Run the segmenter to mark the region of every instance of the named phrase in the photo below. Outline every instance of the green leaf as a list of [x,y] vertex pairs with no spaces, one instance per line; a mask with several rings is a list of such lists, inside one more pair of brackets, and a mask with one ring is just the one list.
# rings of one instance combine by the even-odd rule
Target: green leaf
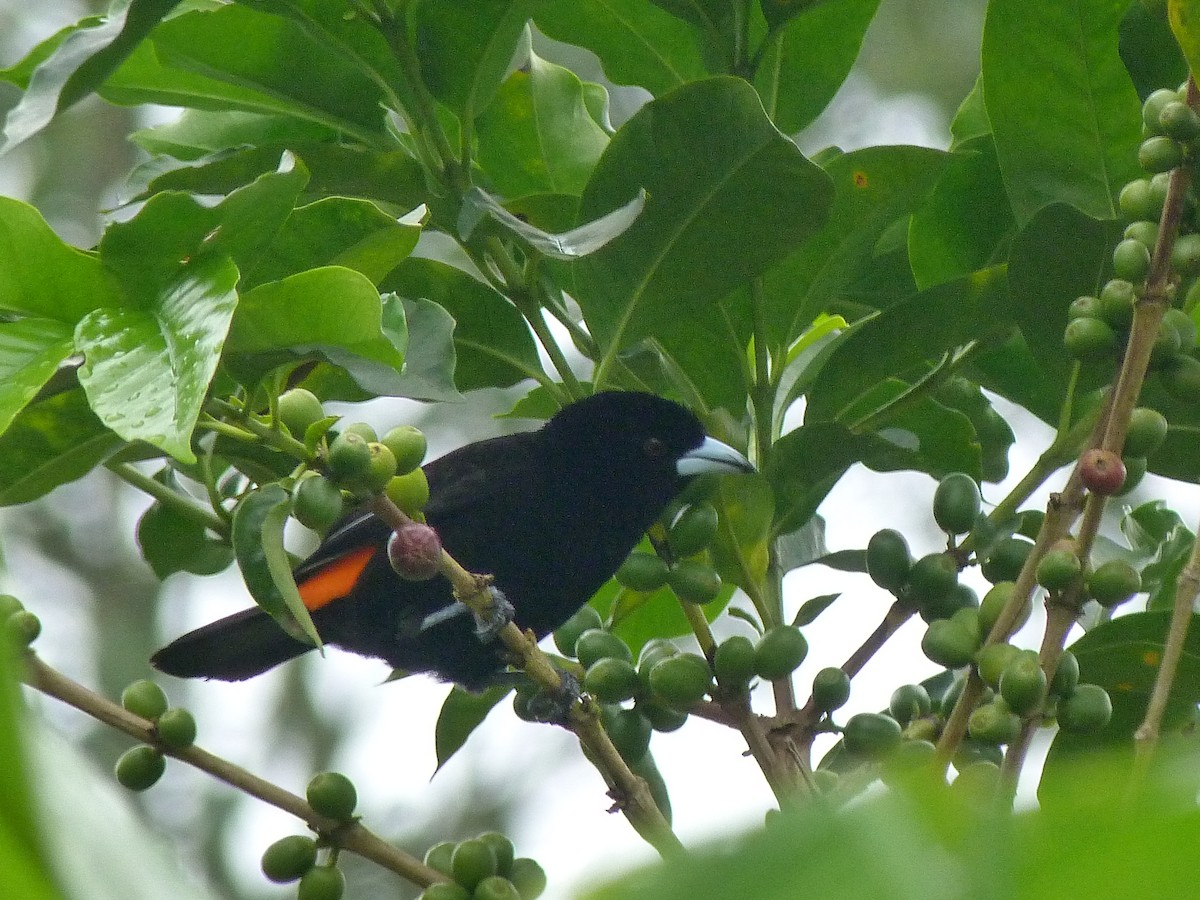
[[353,146],[302,141],[294,144],[272,144],[244,149],[219,151],[197,159],[195,164],[161,173],[156,168],[149,176],[148,187],[132,199],[143,199],[163,191],[176,190],[196,194],[226,194],[264,174],[277,170],[282,153],[290,149],[312,173],[304,195],[315,199],[328,196],[361,197],[393,205],[401,210],[410,210],[426,200],[426,185],[418,163],[403,151],[380,151]]
[[859,53],[867,28],[875,16],[880,0],[831,0],[811,4],[797,3],[792,0],[764,0],[760,5],[770,22],[772,9],[786,10],[788,22],[771,38],[772,42],[755,72],[753,82],[768,113],[781,131],[793,135],[808,126],[828,105],[844,81]]
[[294,209],[252,267],[244,267],[240,287],[243,292],[263,282],[280,280],[308,269],[324,266],[340,266],[357,271],[377,284],[413,251],[421,232],[420,226],[400,224],[370,201],[340,197],[331,197]]
[[925,290],[884,310],[836,345],[810,391],[805,421],[850,420],[849,415],[861,398],[888,378],[899,377],[909,382],[947,355],[975,341],[986,341],[1011,327],[1007,280],[1002,266],[976,273],[971,276]]
[[1001,0],[989,4],[982,43],[982,73],[986,106],[1005,183],[1017,223],[1024,226],[1041,208],[1054,203],[1066,203],[1099,220],[1117,217],[1115,198],[1121,186],[1137,175],[1136,152],[1141,139],[1140,102],[1118,53],[1118,27],[1126,5],[1102,0],[1080,0],[1074,3],[1046,3],[1039,0]]
[[[191,517],[182,514],[172,506],[155,501],[143,514],[138,522],[136,534],[143,557],[160,580],[181,571],[203,576],[223,571],[233,560],[233,551],[227,543],[213,539],[203,524]],[[169,468],[158,474],[157,479],[171,486],[174,482]]]
[[812,623],[841,596],[841,592],[813,597],[801,605],[791,623],[794,627],[803,627]]
[[571,3],[546,3],[535,10],[534,16],[538,29],[553,39],[587,48],[598,56],[609,79],[615,84],[640,86],[657,96],[689,82],[703,78],[708,74],[693,29],[684,22],[655,6],[647,0],[579,0]]
[[368,145],[383,146],[385,96],[378,83],[345,58],[343,54],[309,35],[300,23],[254,10],[243,4],[232,4],[183,14],[159,25],[102,87],[99,94],[111,102],[124,105],[150,103],[206,109],[236,110],[289,116],[327,126]]
[[608,135],[592,118],[586,108],[582,83],[573,72],[531,54],[527,65],[513,72],[504,82],[495,99],[479,118],[477,124],[479,162],[498,191],[509,198],[545,192],[580,196],[596,163],[608,142]]
[[958,146],[928,200],[910,219],[908,245],[910,262],[917,285],[922,289],[964,276],[1002,260],[1001,250],[1014,225],[1011,210],[996,158],[994,142],[989,137],[982,137]]
[[665,323],[689,317],[777,262],[821,225],[830,199],[830,180],[770,124],[753,89],[737,78],[715,78],[690,84],[646,105],[617,132],[597,167],[582,199],[581,218],[589,220],[610,210],[643,187],[649,194],[644,212],[628,231],[599,251],[576,264],[574,297],[579,301],[593,335],[610,356]]
[[29,318],[10,322],[0,322],[0,433],[7,429],[15,417],[37,394],[54,373],[59,365],[73,353],[74,346],[72,329],[62,322],[43,318]]
[[773,344],[787,346],[836,301],[871,256],[883,232],[896,221],[917,209],[940,175],[948,158],[943,152],[916,147],[874,147],[836,156],[822,165],[835,190],[828,217],[816,223],[818,230],[797,250],[765,274],[763,289],[767,328]]
[[[181,160],[195,161],[210,154],[241,147],[260,149],[278,147],[274,154],[276,161],[284,148],[298,144],[337,140],[337,132],[322,125],[281,115],[259,114],[234,110],[183,109],[177,119],[133,132],[129,139],[151,155],[165,155]],[[253,178],[269,169],[254,172]],[[214,193],[228,193],[228,189]]]
[[120,305],[126,302],[114,277],[106,271],[94,254],[78,250],[64,243],[32,206],[13,199],[0,197],[0,309],[63,322],[73,325],[88,312],[102,305]]
[[[1186,776],[1157,784],[1149,802],[1121,803],[1129,770],[1111,760],[1098,760],[1094,769],[1071,766],[1072,786],[1054,811],[1032,807],[1015,814],[981,801],[977,795],[916,781],[909,790],[878,790],[849,804],[808,803],[774,818],[770,826],[739,835],[725,832],[681,859],[653,865],[582,894],[588,900],[690,900],[697,897],[751,897],[755,900],[780,900],[809,896],[839,900],[882,896],[897,900],[954,900],[965,896],[1033,900],[1085,897],[1101,900],[1144,896],[1149,882],[1160,897],[1188,897],[1195,891],[1195,874],[1184,864],[1200,836],[1200,814],[1189,800],[1194,794]],[[841,789],[830,800],[845,799]],[[1194,756],[1182,762],[1194,766]]]
[[1120,56],[1140,97],[1145,97],[1160,87],[1178,85],[1187,79],[1189,73],[1187,63],[1171,31],[1169,23],[1161,8],[1152,8],[1155,4],[1130,3],[1119,27],[1119,44]]
[[416,9],[415,28],[423,78],[431,92],[465,121],[470,122],[488,106],[503,80],[535,3],[530,0],[474,0],[468,5],[452,0],[424,0]]
[[[1021,405],[1050,424],[1056,422],[1074,364],[1062,346],[1069,304],[1080,294],[1097,294],[1107,268],[1119,226],[1098,222],[1065,205],[1055,205],[1039,211],[1013,239],[1008,266],[1012,314],[1024,338],[1024,348],[1007,347],[974,362],[986,376],[978,379],[982,385]],[[1084,367],[1081,386],[1086,389],[1105,383],[1111,377],[1105,366]]]
[[766,474],[773,488],[775,500],[775,521],[773,531],[774,535],[784,535],[801,527],[809,521],[831,489],[851,465],[866,458],[880,447],[880,441],[872,435],[856,435],[844,426],[829,422],[817,422],[804,425],[784,435],[774,444]]
[[187,266],[143,309],[101,308],[89,314],[76,326],[75,343],[85,360],[77,375],[95,414],[110,428],[127,441],[143,440],[186,462],[195,461],[190,440],[237,304],[237,269],[224,257],[204,257]]
[[292,213],[297,199],[308,180],[308,171],[285,151],[276,170],[259,176],[251,183],[233,191],[217,205],[203,204],[192,196],[174,192],[159,193],[152,197],[132,219],[108,226],[100,242],[101,261],[121,278],[128,292],[143,304],[149,303],[186,269],[187,261],[195,257],[226,255],[240,268],[251,266],[266,249],[277,231]]
[[643,211],[646,195],[641,189],[628,201],[610,212],[560,234],[551,234],[531,225],[508,211],[495,199],[476,186],[465,193],[460,211],[458,226],[460,237],[466,240],[484,218],[490,217],[526,242],[534,249],[548,258],[558,260],[571,260],[592,254],[626,232]]
[[484,720],[493,708],[512,692],[512,686],[497,685],[477,694],[456,686],[450,691],[440,710],[435,729],[435,749],[437,760],[437,770],[441,769],[464,744],[473,732]]
[[26,709],[19,686],[23,661],[19,659],[14,642],[4,639],[0,644],[0,864],[3,868],[6,892],[31,900],[53,900],[62,896],[54,887],[54,879],[43,847],[29,769],[29,749],[35,746],[27,730]]
[[[1070,764],[1104,749],[1117,752],[1127,765],[1132,763],[1133,747],[1131,739],[1143,720],[1160,664],[1171,612],[1162,611],[1129,614],[1100,624],[1086,633],[1070,647],[1079,662],[1081,682],[1096,684],[1106,689],[1112,701],[1113,713],[1109,724],[1098,734],[1082,735],[1060,730],[1055,736],[1045,763],[1039,788],[1039,798],[1044,802],[1055,802],[1070,785],[1073,775]],[[1189,730],[1200,695],[1200,616],[1193,615],[1163,719],[1163,741],[1158,754],[1170,753],[1176,732]]]
[[1166,507],[1162,501],[1153,501],[1141,505],[1124,516],[1121,522],[1121,529],[1138,559],[1147,562],[1142,569],[1142,590],[1148,593],[1148,608],[1154,610],[1171,609],[1175,604],[1177,579],[1190,559],[1196,537],[1184,524],[1178,513]]
[[[7,152],[45,127],[55,115],[94,91],[146,36],[154,26],[178,4],[179,0],[115,0],[104,16],[86,19],[73,28],[63,30],[55,35],[53,47],[41,45],[36,52],[37,63],[29,78],[26,91],[20,102],[7,115],[0,154]],[[6,70],[5,76],[10,77],[14,70]]]
[[977,78],[970,92],[960,105],[951,124],[951,133],[953,137],[951,149],[957,152],[964,144],[984,136],[991,136],[991,128],[987,115],[983,94],[983,79],[981,74]]
[[122,444],[121,439],[103,425],[93,413],[82,390],[71,390],[25,407],[0,437],[0,506],[9,506],[37,499],[55,488],[85,475]]
[[714,501],[720,513],[720,528],[711,548],[714,567],[725,581],[750,590],[761,584],[766,577],[769,560],[769,546],[774,505],[770,482],[762,475],[756,473],[722,478],[718,484]]
[[401,263],[383,283],[382,289],[393,291],[406,298],[421,298],[433,301],[446,310],[454,319],[454,341],[457,360],[454,372],[455,385],[464,392],[484,387],[510,387],[524,379],[541,375],[542,368],[536,345],[524,318],[503,296],[462,270],[435,260],[411,257]]
[[1192,72],[1200,71],[1200,7],[1192,0],[1168,0],[1168,15],[1171,29]]
[[291,561],[283,545],[283,531],[290,512],[290,498],[287,491],[276,482],[243,496],[234,511],[232,525],[232,547],[246,586],[257,604],[277,621],[291,636],[321,648],[322,643],[292,576]]
[[455,320],[439,303],[420,297],[403,299],[403,314],[409,336],[408,347],[401,379],[404,390],[403,396],[415,399],[434,401],[459,401],[464,398],[455,386],[456,354],[454,340]]
[[299,356],[316,354],[347,370],[361,387],[380,395],[399,391],[399,374],[404,361],[403,350],[384,332],[383,306],[378,289],[364,275],[344,267],[332,266],[304,271],[279,281],[260,285],[243,295],[231,327],[226,352],[246,356],[264,354],[269,363],[283,353]]

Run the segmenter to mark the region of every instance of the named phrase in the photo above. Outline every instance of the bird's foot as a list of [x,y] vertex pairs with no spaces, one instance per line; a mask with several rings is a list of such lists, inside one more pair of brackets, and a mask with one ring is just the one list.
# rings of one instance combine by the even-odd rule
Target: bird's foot
[[488,643],[494,640],[505,626],[515,620],[515,609],[502,592],[494,586],[488,587],[492,600],[491,609],[485,614],[473,611],[476,623],[476,636],[484,643]]

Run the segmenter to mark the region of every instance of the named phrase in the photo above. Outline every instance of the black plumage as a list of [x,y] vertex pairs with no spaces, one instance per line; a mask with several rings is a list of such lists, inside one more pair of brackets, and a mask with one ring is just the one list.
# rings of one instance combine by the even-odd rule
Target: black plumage
[[[576,612],[612,574],[666,506],[696,473],[749,471],[750,463],[730,448],[707,437],[698,419],[682,406],[646,393],[603,392],[565,407],[539,430],[474,442],[425,465],[431,496],[424,513],[447,549],[467,570],[494,575],[495,583],[513,605],[517,624],[543,637]],[[424,582],[403,581],[391,568],[384,548],[391,529],[373,514],[359,510],[335,526],[317,550],[294,570],[303,595],[305,582],[370,550],[368,561],[348,593],[311,611],[323,641],[409,671],[424,671],[472,687],[480,686],[503,665],[499,642],[481,643],[472,614],[454,600],[448,582],[440,577]],[[171,675],[237,680],[248,678],[313,648],[289,635],[261,610],[253,607],[193,631],[154,654],[152,664]]]

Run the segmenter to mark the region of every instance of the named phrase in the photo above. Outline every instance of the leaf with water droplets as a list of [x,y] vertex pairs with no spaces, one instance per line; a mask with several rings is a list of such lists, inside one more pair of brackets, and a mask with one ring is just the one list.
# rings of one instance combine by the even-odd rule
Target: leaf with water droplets
[[146,441],[184,462],[195,462],[190,440],[209,384],[214,374],[237,301],[237,268],[225,257],[204,257],[183,268],[178,276],[169,282],[146,309],[101,307],[84,317],[76,327],[75,342],[85,361],[78,374],[93,411],[109,428],[128,441]]

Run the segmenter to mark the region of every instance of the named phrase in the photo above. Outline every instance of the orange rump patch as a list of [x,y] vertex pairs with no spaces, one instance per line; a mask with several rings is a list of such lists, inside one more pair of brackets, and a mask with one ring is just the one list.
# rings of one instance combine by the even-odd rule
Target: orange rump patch
[[318,610],[332,601],[346,596],[352,589],[376,550],[371,546],[353,552],[334,560],[307,578],[303,583],[298,585],[299,592],[306,608],[311,611]]

